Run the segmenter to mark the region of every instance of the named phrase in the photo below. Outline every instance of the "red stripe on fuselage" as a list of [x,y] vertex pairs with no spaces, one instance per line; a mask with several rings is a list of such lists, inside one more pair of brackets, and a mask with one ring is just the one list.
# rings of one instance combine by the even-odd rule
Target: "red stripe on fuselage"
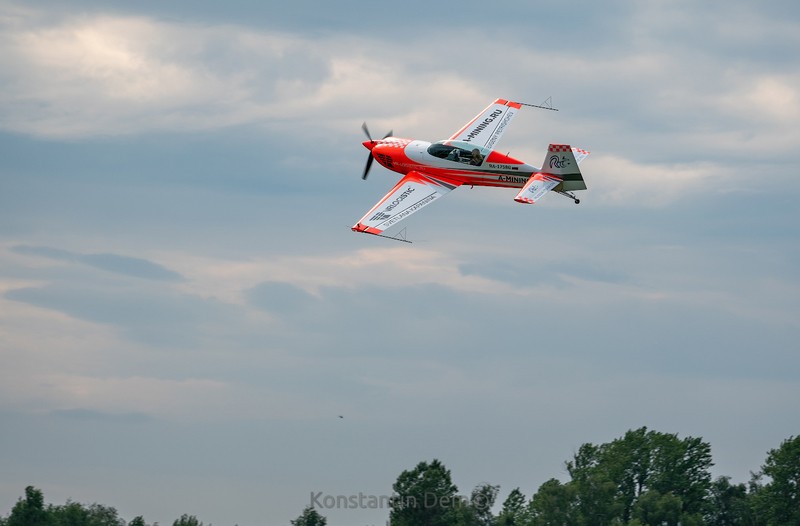
[[[386,168],[404,175],[414,171],[460,184],[475,186],[501,187],[508,188],[522,188],[535,169],[518,160],[495,151],[491,151],[480,167],[470,167],[466,165],[462,168],[443,168],[420,163],[409,158],[405,152],[405,147],[413,141],[408,139],[391,138],[380,142],[374,146],[372,151],[377,161]],[[502,165],[502,167],[491,168],[490,165]],[[392,159],[390,163],[384,161],[387,157]]]

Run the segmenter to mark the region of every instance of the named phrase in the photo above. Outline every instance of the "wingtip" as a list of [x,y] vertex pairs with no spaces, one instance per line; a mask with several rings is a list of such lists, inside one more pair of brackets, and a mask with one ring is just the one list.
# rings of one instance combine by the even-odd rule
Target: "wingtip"
[[382,231],[373,227],[366,226],[360,223],[358,223],[351,228],[352,231],[360,233],[366,233],[370,234],[379,235],[383,232]]

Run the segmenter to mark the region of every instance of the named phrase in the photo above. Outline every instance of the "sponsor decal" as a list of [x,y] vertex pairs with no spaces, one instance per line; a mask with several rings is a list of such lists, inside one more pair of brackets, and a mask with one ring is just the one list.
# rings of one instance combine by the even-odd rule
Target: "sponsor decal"
[[379,212],[370,218],[370,221],[381,221],[387,219],[392,216],[383,212]]
[[396,198],[385,208],[385,212],[389,212],[392,210],[405,199],[414,191],[414,188],[410,186],[404,191]]
[[435,193],[432,193],[399,213],[391,218],[382,225],[384,229],[400,221],[437,198],[439,194]]
[[477,136],[490,124],[497,118],[503,114],[505,110],[497,109],[493,111],[471,131],[464,140],[465,142],[469,142]]
[[523,183],[527,182],[528,178],[527,177],[523,177],[509,176],[502,175],[497,178],[501,182],[519,183]]
[[549,164],[550,168],[566,168],[570,163],[566,156],[561,156],[561,159],[556,155],[552,155],[549,160]]
[[485,147],[492,148],[502,134],[505,128],[515,114],[515,111],[508,111],[506,115],[500,123],[491,139],[487,143]]

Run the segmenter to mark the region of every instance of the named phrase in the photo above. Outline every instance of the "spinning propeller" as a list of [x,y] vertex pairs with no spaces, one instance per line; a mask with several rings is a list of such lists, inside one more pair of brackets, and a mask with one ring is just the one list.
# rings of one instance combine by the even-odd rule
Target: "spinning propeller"
[[[374,158],[371,151],[377,142],[378,141],[373,140],[369,132],[369,131],[365,121],[362,125],[362,129],[369,140],[363,144],[370,150],[362,178],[364,180],[366,180]],[[389,131],[381,140],[385,139],[392,135],[393,131]]]

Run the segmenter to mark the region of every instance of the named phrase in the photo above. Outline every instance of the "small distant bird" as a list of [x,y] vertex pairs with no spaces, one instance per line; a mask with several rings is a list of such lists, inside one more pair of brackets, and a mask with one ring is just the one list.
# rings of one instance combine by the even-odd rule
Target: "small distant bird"
[[343,419],[344,417],[342,415],[338,415],[338,418]]

